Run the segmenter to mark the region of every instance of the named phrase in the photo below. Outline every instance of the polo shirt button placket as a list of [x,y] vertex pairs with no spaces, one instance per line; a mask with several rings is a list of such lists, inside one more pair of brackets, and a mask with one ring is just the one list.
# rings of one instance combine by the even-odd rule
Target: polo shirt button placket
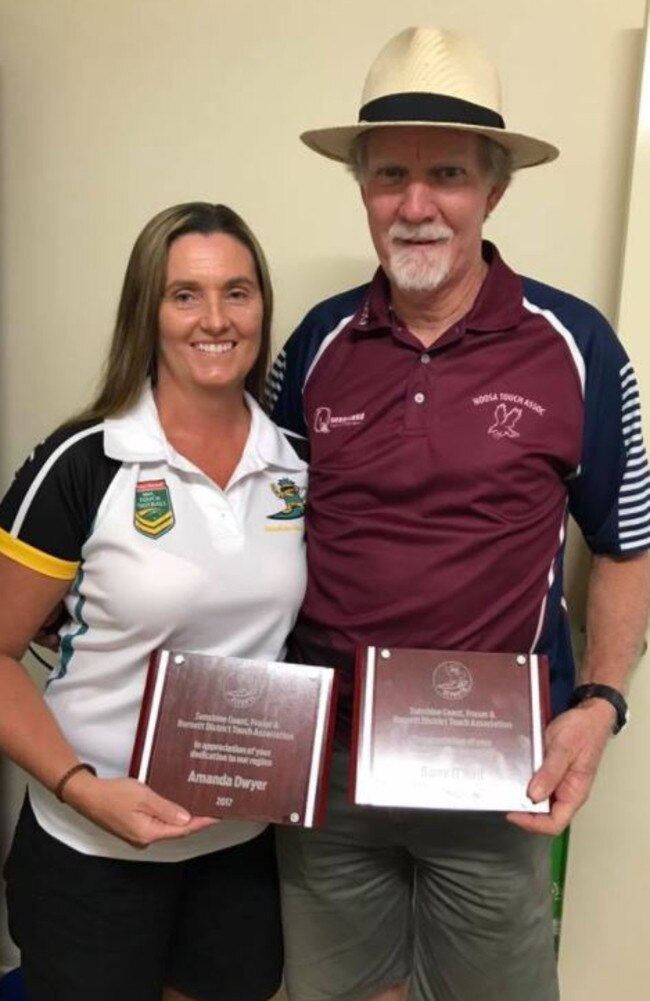
[[234,538],[240,535],[241,531],[236,518],[228,502],[222,502],[214,505],[214,514],[211,523],[213,538],[217,543],[221,540]]
[[408,434],[424,435],[428,433],[429,411],[431,399],[433,368],[431,364],[432,359],[429,353],[421,351],[415,357],[410,377],[406,400],[405,429]]

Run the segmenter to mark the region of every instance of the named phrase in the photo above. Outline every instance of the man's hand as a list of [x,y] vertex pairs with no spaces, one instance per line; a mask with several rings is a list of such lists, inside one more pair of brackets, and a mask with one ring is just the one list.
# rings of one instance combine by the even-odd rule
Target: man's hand
[[131,778],[108,779],[96,778],[87,772],[79,772],[66,784],[65,801],[78,812],[103,829],[127,842],[134,847],[143,849],[155,842],[186,837],[218,822],[215,818],[193,817],[182,807],[158,795],[141,782]]
[[[630,671],[640,655],[650,607],[650,553],[622,557],[595,555],[592,561],[587,606],[587,641],[579,681],[605,684],[625,692]],[[593,697],[556,717],[547,728],[545,736],[545,757],[542,765],[529,784],[528,795],[536,802],[552,796],[551,815],[516,813],[507,814],[507,819],[528,831],[555,835],[567,827],[576,812],[588,797],[599,763],[616,719],[615,709],[605,700]]]
[[507,820],[533,833],[557,835],[568,826],[576,812],[588,798],[600,760],[611,734],[615,718],[613,707],[605,700],[593,698],[559,715],[548,726],[545,737],[545,754],[543,764],[532,778],[527,791],[530,798],[536,802],[552,796],[550,814],[534,814],[515,812],[507,814]]

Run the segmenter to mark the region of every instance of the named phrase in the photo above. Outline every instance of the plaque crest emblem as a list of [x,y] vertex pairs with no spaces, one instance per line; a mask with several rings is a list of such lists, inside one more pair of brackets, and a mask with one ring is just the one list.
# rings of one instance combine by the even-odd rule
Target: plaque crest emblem
[[263,691],[265,684],[265,673],[252,666],[242,671],[241,662],[239,666],[226,667],[224,671],[221,686],[224,699],[228,705],[235,709],[242,709],[250,707],[258,700]]
[[136,484],[134,511],[134,526],[139,533],[153,539],[157,539],[171,530],[174,526],[175,520],[169,487],[164,479],[159,480],[141,481]]
[[433,688],[438,696],[449,701],[459,701],[466,697],[473,688],[473,679],[470,671],[461,661],[443,661],[437,665],[433,672],[432,679]]
[[277,482],[270,485],[273,492],[279,500],[283,502],[284,506],[281,510],[267,516],[270,520],[294,520],[304,517],[305,507],[306,487],[300,487],[291,479],[287,477],[282,477]]

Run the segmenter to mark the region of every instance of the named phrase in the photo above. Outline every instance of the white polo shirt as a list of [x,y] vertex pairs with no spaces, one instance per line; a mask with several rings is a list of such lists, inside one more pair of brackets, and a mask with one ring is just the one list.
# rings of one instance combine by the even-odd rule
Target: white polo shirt
[[[285,639],[294,622],[305,588],[303,516],[308,468],[284,436],[250,397],[251,429],[242,457],[226,488],[222,490],[166,442],[150,388],[127,416],[59,430],[34,451],[0,506],[0,551],[44,573],[72,579],[66,603],[72,622],[63,630],[59,665],[47,687],[45,698],[80,760],[94,763],[101,778],[127,775],[149,655],[157,647],[275,660],[283,657]],[[259,824],[225,821],[189,838],[152,845],[144,854],[103,831],[57,800],[38,783],[30,782],[30,796],[37,819],[45,830],[76,850],[95,855],[156,861],[183,859],[247,840],[264,827]]]

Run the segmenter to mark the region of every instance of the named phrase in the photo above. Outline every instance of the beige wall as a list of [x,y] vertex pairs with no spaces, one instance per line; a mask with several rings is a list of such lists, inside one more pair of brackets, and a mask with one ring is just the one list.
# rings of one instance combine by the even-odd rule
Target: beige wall
[[[650,897],[650,797],[646,796],[649,742],[647,721],[650,717],[650,656],[646,655],[633,682],[633,724],[610,749],[595,794],[575,828],[574,851],[568,895],[566,925],[567,937],[562,966],[566,984],[579,984],[589,952],[598,959],[589,975],[590,981],[601,975],[611,997],[638,999],[648,996],[650,973],[647,939],[647,910]],[[650,351],[647,335],[647,318],[643,307],[647,287],[650,234],[650,36],[646,32],[644,72],[636,141],[633,148],[633,167],[626,233],[618,326],[627,347],[635,359],[647,415],[650,390]],[[606,997],[604,986],[593,997]]]
[[[520,174],[488,228],[516,268],[588,298],[613,319],[617,308],[624,216],[631,162],[645,0],[436,0],[403,0],[398,4],[366,0],[97,0],[0,0],[0,323],[0,472],[3,482],[34,441],[88,397],[106,343],[126,255],[139,228],[159,207],[195,197],[228,202],[251,222],[269,253],[278,297],[276,336],[281,340],[315,298],[366,279],[374,265],[356,190],[343,169],[310,153],[295,140],[300,129],[353,121],[365,68],[384,39],[408,23],[436,23],[471,32],[491,51],[502,68],[508,124],[556,142],[563,151],[559,163]],[[650,705],[646,678],[639,678],[635,688],[636,728],[613,747],[593,801],[575,825],[562,968],[565,1001],[640,998],[650,978],[650,953],[644,939],[650,895],[647,842],[650,830],[645,762],[650,750],[644,713]],[[631,343],[644,384],[650,385],[650,353],[640,334],[641,317],[626,314],[622,336]],[[10,814],[17,795],[5,793],[4,809]],[[0,961],[10,959],[9,943],[0,941]]]

